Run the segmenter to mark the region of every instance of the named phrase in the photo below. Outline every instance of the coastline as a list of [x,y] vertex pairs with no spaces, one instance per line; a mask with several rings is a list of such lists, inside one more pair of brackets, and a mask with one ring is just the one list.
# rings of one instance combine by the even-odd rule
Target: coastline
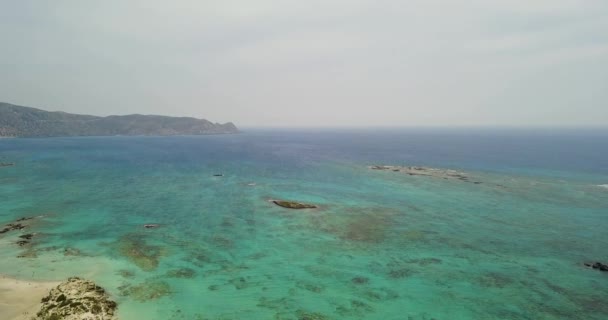
[[33,281],[17,279],[0,274],[0,319],[15,320],[29,320],[40,309],[41,303],[41,299],[48,294],[50,290],[61,283],[57,281]]

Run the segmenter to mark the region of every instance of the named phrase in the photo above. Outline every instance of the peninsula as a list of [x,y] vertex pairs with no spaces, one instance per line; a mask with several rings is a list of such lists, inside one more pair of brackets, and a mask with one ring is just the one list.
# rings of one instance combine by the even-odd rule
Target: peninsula
[[73,114],[62,112],[50,112],[39,109],[0,102],[0,137],[43,137],[76,136],[153,135],[163,136],[176,135],[198,135],[239,133],[237,127],[231,122],[220,124],[211,122],[207,120],[188,117],[175,117],[152,115],[144,115],[136,114],[119,116],[115,115],[103,117],[88,115]]

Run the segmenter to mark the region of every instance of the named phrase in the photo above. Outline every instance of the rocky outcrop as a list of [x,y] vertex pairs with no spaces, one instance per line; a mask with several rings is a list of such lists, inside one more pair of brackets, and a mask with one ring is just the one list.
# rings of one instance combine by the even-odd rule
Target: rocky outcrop
[[308,209],[317,208],[317,206],[315,205],[297,202],[293,201],[277,200],[271,200],[271,202],[277,205],[285,208],[294,209]]
[[106,291],[91,281],[82,279],[77,277],[72,277],[51,290],[47,296],[42,299],[42,305],[40,310],[33,319],[40,320],[115,320],[115,314],[117,307],[116,302],[112,301]]
[[478,181],[471,181],[469,176],[465,173],[456,170],[414,166],[396,166],[378,165],[374,165],[367,168],[374,170],[379,170],[397,172],[406,174],[412,176],[424,176],[443,179],[448,180],[458,180],[466,182],[470,182],[476,184],[482,184]]
[[588,262],[583,264],[586,264],[584,265],[591,268],[600,270],[601,271],[608,271],[608,265],[606,264],[600,263],[602,262],[598,262],[592,263]]

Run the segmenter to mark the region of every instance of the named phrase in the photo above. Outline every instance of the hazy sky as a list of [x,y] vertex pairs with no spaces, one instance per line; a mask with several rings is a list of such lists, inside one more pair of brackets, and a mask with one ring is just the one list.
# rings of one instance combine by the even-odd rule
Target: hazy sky
[[325,126],[500,125],[608,125],[608,0],[387,0],[274,0],[170,1],[0,0],[0,101],[54,110],[101,115],[134,113],[196,116],[219,122],[232,121],[241,126]]

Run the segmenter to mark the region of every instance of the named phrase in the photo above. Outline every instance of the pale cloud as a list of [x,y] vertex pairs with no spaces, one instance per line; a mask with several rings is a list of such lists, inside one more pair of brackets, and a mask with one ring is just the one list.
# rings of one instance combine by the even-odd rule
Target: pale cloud
[[275,126],[386,125],[608,125],[608,109],[604,105],[608,98],[608,32],[608,1],[544,0],[470,0],[466,1],[432,0],[395,1],[345,0],[175,1],[23,1],[0,4],[0,37],[3,41],[0,56],[0,101],[93,114],[153,113],[205,117],[215,121],[233,121],[238,124]]

